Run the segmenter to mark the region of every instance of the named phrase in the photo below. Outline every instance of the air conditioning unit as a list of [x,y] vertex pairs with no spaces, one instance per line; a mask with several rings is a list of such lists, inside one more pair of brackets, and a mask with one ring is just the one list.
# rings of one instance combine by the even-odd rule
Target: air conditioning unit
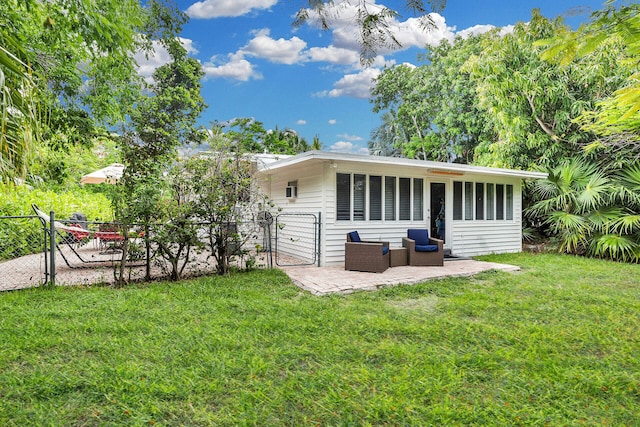
[[298,191],[297,182],[298,181],[291,181],[287,183],[286,192],[286,197],[289,198],[297,198]]

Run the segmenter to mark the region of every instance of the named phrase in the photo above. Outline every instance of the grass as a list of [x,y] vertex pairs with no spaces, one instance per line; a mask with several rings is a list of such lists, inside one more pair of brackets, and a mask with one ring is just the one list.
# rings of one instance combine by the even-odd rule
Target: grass
[[513,254],[482,258],[522,266],[521,273],[487,272],[471,278],[455,278],[358,294],[316,297],[298,289],[279,271],[258,271],[225,278],[205,278],[177,283],[158,283],[127,288],[42,288],[0,294],[0,426],[166,425],[211,426],[240,425],[275,426],[325,425],[437,425],[640,425],[640,266],[554,255]]

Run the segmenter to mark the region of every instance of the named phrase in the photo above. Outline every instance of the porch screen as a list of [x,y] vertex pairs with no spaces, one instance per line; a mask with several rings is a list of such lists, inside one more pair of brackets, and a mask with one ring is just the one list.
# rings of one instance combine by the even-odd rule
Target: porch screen
[[506,220],[513,220],[513,185],[506,185]]
[[496,220],[503,220],[504,218],[504,185],[502,184],[496,184]]
[[361,174],[354,174],[354,197],[353,204],[354,202],[353,217],[354,220],[365,221],[365,204],[366,182],[366,176]]
[[424,192],[423,185],[423,178],[414,178],[413,183],[413,221],[420,221],[424,219],[423,214],[424,209],[423,206],[423,196]]
[[351,197],[350,190],[350,174],[346,174],[338,173],[336,179],[336,192],[337,220],[350,220],[350,201]]
[[369,210],[370,220],[382,220],[382,176],[369,176]]
[[410,178],[399,178],[399,220],[411,220],[411,182]]
[[387,176],[385,179],[385,220],[395,220],[395,204],[396,182],[396,178]]

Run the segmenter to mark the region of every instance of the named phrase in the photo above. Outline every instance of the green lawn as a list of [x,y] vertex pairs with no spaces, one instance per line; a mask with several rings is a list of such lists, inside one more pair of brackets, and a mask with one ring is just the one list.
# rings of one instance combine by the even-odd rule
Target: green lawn
[[350,295],[315,297],[294,287],[282,272],[258,271],[225,278],[205,278],[177,283],[156,283],[125,288],[77,288],[35,289],[0,294],[0,426],[167,425],[255,425],[259,426],[354,425],[444,426],[455,425],[640,425],[640,266],[554,255],[515,254],[482,258],[522,266],[521,273],[488,272],[471,278],[457,278]]

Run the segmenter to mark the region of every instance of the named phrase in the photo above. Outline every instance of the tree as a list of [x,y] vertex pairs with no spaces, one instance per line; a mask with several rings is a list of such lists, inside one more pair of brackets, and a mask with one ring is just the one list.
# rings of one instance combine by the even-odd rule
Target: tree
[[621,53],[615,59],[619,82],[612,92],[601,93],[595,109],[583,113],[577,120],[585,129],[598,135],[599,139],[587,147],[588,151],[617,152],[621,159],[628,159],[630,155],[636,158],[640,158],[638,146],[640,142],[640,69],[637,59],[640,52],[640,5],[632,4],[616,7],[614,2],[608,2],[603,10],[598,11],[592,15],[592,21],[582,26],[575,32],[568,29],[560,31],[551,38],[538,41],[537,45],[546,49],[540,54],[542,58],[564,67],[568,66],[595,53],[614,49]]
[[[177,196],[181,192],[174,192],[173,197],[165,198],[165,194],[169,193],[164,175],[177,155],[177,146],[200,140],[200,134],[195,127],[196,120],[205,106],[201,93],[201,79],[204,74],[198,61],[187,56],[186,51],[175,36],[186,18],[184,14],[176,12],[175,16],[162,15],[164,23],[169,24],[167,38],[163,41],[173,61],[156,69],[146,96],[137,100],[136,107],[131,113],[131,121],[123,139],[122,152],[125,169],[119,198],[114,200],[117,219],[127,228],[135,223],[144,227],[148,252],[149,238],[154,238],[162,255],[171,263],[172,269],[170,278],[179,280],[181,269],[177,266],[184,250],[188,253],[193,236],[188,233],[165,232],[167,227],[149,237],[149,230],[154,222],[177,225],[186,223],[190,215]],[[121,268],[118,281],[124,281],[124,264],[126,260],[128,239],[125,238]],[[147,279],[149,276],[149,266],[147,266]]]
[[[34,152],[38,146],[52,142],[51,149],[66,150],[71,144],[81,140],[87,145],[94,132],[83,132],[87,126],[93,127],[101,123],[113,124],[122,120],[127,114],[140,87],[133,54],[148,41],[147,33],[148,12],[137,0],[105,0],[98,2],[87,0],[57,0],[53,3],[33,0],[8,0],[0,3],[0,85],[3,89],[2,110],[12,112],[1,119],[4,126],[0,139],[4,152],[0,167],[0,177],[7,179],[14,175],[25,177],[29,162],[29,154]],[[80,112],[87,116],[80,122]]]
[[186,161],[184,179],[190,190],[190,198],[195,216],[204,225],[203,243],[216,261],[216,270],[218,274],[225,275],[229,273],[232,260],[245,257],[247,244],[262,235],[262,227],[270,226],[263,221],[269,216],[272,205],[256,184],[257,180],[256,169],[249,154],[237,151],[233,140],[214,129],[209,140],[212,150],[203,157],[195,157]]
[[392,111],[388,111],[383,114],[382,118],[383,124],[372,131],[370,140],[368,144],[369,153],[378,156],[401,157],[402,153],[402,148],[407,142],[405,133],[400,124],[396,119]]
[[527,23],[518,23],[511,34],[501,35],[493,32],[484,42],[482,54],[471,57],[466,66],[477,83],[479,106],[489,119],[499,139],[482,143],[476,150],[476,161],[487,166],[529,168],[556,164],[557,160],[582,155],[582,147],[593,141],[594,135],[580,127],[574,120],[582,114],[594,108],[599,93],[606,93],[617,85],[616,50],[599,51],[568,67],[561,68],[540,59],[541,48],[535,46],[536,41],[550,37],[566,28],[560,18],[552,21],[541,16],[538,10],[534,10],[531,20]]
[[[372,92],[373,112],[379,112],[388,108],[397,123],[396,128],[402,130],[403,137],[396,142],[396,147],[404,156],[443,161],[455,161],[467,163],[472,161],[475,147],[480,143],[489,140],[494,136],[485,113],[479,110],[476,89],[477,83],[463,67],[468,58],[481,52],[483,35],[465,39],[459,38],[452,44],[445,42],[429,48],[429,52],[424,56],[425,64],[417,68],[403,65],[385,69],[378,78]],[[386,120],[383,126],[389,130]]]
[[[347,17],[354,20],[359,30],[359,42],[361,47],[360,60],[362,64],[371,64],[380,48],[398,48],[402,46],[392,32],[392,20],[399,16],[399,12],[385,6],[377,5],[366,0],[359,0],[353,4],[356,15]],[[317,18],[323,30],[328,30],[332,24],[332,20],[339,18],[341,13],[346,10],[352,4],[350,3],[335,6],[333,0],[308,0],[308,8],[301,8],[297,13],[293,25],[299,27],[313,18]],[[441,11],[446,6],[446,0],[405,0],[406,9],[413,13],[420,16],[420,23],[423,29],[428,30],[434,26],[434,22],[429,14],[429,10],[436,12]]]

